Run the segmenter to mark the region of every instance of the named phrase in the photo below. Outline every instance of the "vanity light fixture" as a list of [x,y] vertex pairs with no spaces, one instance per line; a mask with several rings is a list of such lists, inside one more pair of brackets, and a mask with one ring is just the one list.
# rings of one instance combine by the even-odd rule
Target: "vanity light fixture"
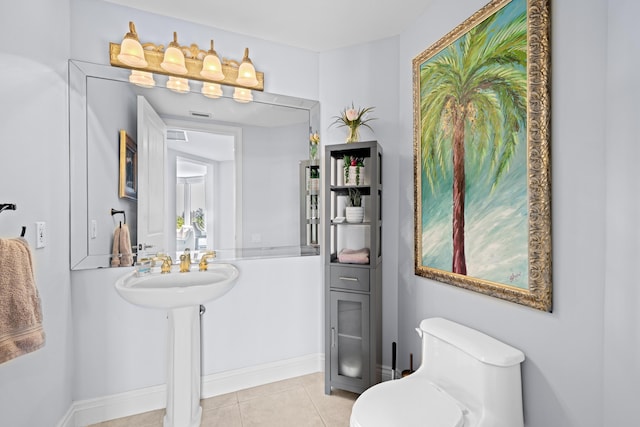
[[[129,24],[130,30],[125,37],[122,44],[110,43],[110,65],[127,69],[210,83],[214,83],[260,91],[264,91],[264,74],[256,71],[248,56],[248,48],[244,50],[245,54],[241,64],[234,60],[225,59],[221,61],[213,47],[213,40],[209,51],[201,50],[195,43],[188,46],[179,45],[175,31],[173,40],[166,49],[163,45],[156,45],[152,43],[140,43],[133,22]],[[134,80],[140,79],[137,75],[130,77]]]
[[173,32],[173,41],[169,45],[164,54],[164,58],[162,63],[160,64],[162,68],[169,73],[182,75],[187,74],[187,69],[185,65],[185,56],[180,47],[177,40],[177,32]]
[[238,77],[236,81],[239,85],[247,87],[254,87],[258,85],[258,81],[256,77],[256,71],[254,66],[249,58],[249,49],[245,47],[244,56],[242,62],[239,67],[238,72]]
[[153,73],[136,70],[132,70],[129,79],[130,82],[142,87],[150,88],[155,86],[155,81],[152,74]]
[[236,87],[233,94],[233,99],[238,102],[241,103],[247,103],[253,101],[253,97],[252,93],[250,89],[244,88]]
[[142,45],[140,43],[136,32],[134,23],[130,20],[129,25],[129,32],[124,37],[121,46],[121,50],[117,57],[119,61],[129,66],[138,68],[147,66],[148,64],[145,58]]
[[208,97],[211,98],[218,98],[222,96],[223,92],[220,84],[216,83],[204,82],[201,91],[203,95]]
[[219,57],[214,49],[214,42],[215,41],[211,40],[211,48],[207,53],[203,60],[203,65],[200,74],[204,77],[214,80],[219,81],[224,80],[225,77],[222,71],[222,65]]
[[166,84],[166,87],[171,90],[178,93],[184,93],[189,92],[190,88],[188,79],[179,77],[169,76],[168,80]]

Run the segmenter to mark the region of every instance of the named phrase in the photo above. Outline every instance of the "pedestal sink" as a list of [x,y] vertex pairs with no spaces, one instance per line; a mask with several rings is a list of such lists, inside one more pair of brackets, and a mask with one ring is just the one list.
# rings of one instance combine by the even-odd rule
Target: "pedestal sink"
[[223,296],[232,288],[239,273],[236,267],[230,264],[214,263],[209,265],[207,271],[198,271],[198,266],[193,266],[191,271],[183,273],[174,272],[167,274],[156,272],[138,277],[134,271],[123,276],[116,281],[115,288],[124,299],[134,304],[146,307],[168,310],[169,328],[168,353],[167,399],[166,414],[164,420],[164,427],[196,427],[200,425],[202,410],[200,403],[201,394],[200,359],[200,305]]

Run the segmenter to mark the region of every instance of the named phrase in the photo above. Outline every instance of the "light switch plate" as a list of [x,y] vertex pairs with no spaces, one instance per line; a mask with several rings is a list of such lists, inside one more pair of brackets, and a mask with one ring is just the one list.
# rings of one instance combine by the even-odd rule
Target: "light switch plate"
[[36,222],[36,248],[43,248],[46,246],[47,240],[47,236],[46,223],[44,222]]

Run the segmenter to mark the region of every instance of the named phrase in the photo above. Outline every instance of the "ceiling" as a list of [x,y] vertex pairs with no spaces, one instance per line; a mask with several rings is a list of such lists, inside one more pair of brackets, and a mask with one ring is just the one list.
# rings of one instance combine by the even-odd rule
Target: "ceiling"
[[429,7],[431,0],[405,0],[383,1],[359,0],[319,0],[315,1],[293,0],[243,0],[237,1],[219,0],[106,0],[109,2],[168,16],[274,42],[318,52],[364,43],[400,34],[406,28]]

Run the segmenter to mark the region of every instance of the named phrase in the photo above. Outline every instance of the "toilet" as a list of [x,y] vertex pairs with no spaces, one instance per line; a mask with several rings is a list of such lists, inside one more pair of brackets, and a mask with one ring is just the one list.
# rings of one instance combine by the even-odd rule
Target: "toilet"
[[384,382],[367,389],[354,403],[350,420],[351,427],[523,427],[523,415],[521,373],[521,365],[525,357],[521,351],[473,329],[442,318],[430,318],[422,321],[416,330],[422,339],[422,363],[414,373],[401,379]]

